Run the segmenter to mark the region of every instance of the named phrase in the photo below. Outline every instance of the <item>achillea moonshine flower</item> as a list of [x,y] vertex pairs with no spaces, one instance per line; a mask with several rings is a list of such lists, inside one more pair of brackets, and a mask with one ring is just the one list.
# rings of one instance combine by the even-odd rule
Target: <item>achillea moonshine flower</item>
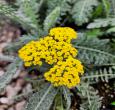
[[28,43],[24,46],[18,51],[19,55],[19,56],[24,62],[25,66],[39,65],[40,66],[42,65],[43,61],[51,65],[54,65],[54,67],[44,74],[45,79],[50,82],[55,86],[66,86],[69,88],[75,87],[80,81],[80,79],[79,75],[84,73],[83,68],[83,67],[80,61],[76,59],[75,58],[78,52],[77,49],[72,46],[72,44],[70,44],[71,40],[77,37],[77,36],[76,32],[72,29],[68,27],[59,27],[51,29],[49,35],[43,38],[40,38],[39,41],[32,41]]
[[56,65],[47,72],[44,74],[44,76],[46,80],[51,82],[54,86],[67,86],[69,88],[75,87],[76,85],[80,83],[80,79],[79,75],[81,74],[82,76],[83,72],[84,74],[83,67],[80,61],[71,57],[69,58],[65,61],[60,61],[56,64],[58,65]]

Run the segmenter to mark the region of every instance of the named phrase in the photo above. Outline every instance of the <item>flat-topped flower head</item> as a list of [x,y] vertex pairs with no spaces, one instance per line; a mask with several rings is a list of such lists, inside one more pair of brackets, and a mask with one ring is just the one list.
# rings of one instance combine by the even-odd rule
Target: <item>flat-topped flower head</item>
[[69,88],[75,87],[76,85],[80,83],[80,79],[79,75],[82,75],[84,73],[83,66],[80,61],[71,57],[69,58],[65,61],[60,61],[56,64],[58,65],[56,65],[47,72],[44,74],[44,76],[46,80],[51,82],[54,86],[67,86]]
[[72,29],[68,27],[59,27],[51,29],[49,35],[43,38],[41,38],[37,41],[32,41],[28,43],[24,46],[18,51],[19,57],[24,61],[24,65],[27,66],[37,65],[42,66],[43,61],[48,64],[54,66],[48,72],[44,73],[44,76],[46,80],[50,82],[55,86],[66,86],[69,88],[75,87],[76,85],[80,83],[80,79],[79,75],[81,75],[84,73],[83,68],[83,67],[80,61],[75,58],[78,52],[76,48],[74,48],[70,42],[71,42],[71,40],[77,37],[76,32]]
[[73,46],[72,48],[72,45],[62,41],[63,42],[58,42],[53,39],[53,38],[49,36],[45,36],[47,37],[42,38],[38,41],[32,41],[28,43],[23,47],[19,50],[19,57],[25,62],[25,66],[38,65],[42,65],[42,60],[44,59],[46,63],[50,64],[54,64],[58,62],[58,61],[62,61],[66,59],[71,56],[71,57],[75,57],[77,54],[77,48],[76,50]]
[[57,28],[52,28],[49,33],[49,35],[53,37],[55,40],[59,41],[63,41],[69,43],[70,43],[72,39],[76,39],[77,38],[77,34],[74,30],[74,29],[67,27],[55,27]]

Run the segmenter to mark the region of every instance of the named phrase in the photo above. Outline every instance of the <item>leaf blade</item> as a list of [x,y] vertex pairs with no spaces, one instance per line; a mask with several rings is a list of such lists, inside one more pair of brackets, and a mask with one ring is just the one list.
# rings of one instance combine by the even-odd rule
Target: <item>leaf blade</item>
[[93,7],[96,7],[98,5],[98,1],[96,0],[91,1],[93,0],[81,0],[77,2],[76,2],[72,10],[72,14],[74,21],[75,19],[76,24],[81,25],[84,23],[88,22],[90,17],[93,15],[91,14],[93,10]]
[[46,18],[44,22],[44,30],[48,30],[52,27],[54,26],[60,15],[60,10],[61,12],[60,7],[56,7]]
[[29,101],[26,106],[26,110],[49,110],[50,107],[56,94],[57,94],[57,89],[55,89],[51,84],[49,87],[49,84],[46,84],[42,85],[42,89],[41,87],[38,92],[34,93],[33,96],[30,97]]
[[71,95],[69,89],[65,87],[63,87],[63,91],[64,97],[66,101],[66,110],[70,110],[71,102]]
[[7,71],[4,75],[0,77],[0,92],[4,89],[7,84],[9,83],[16,72],[18,68],[22,66],[22,61],[16,61],[12,63],[8,66],[8,67]]

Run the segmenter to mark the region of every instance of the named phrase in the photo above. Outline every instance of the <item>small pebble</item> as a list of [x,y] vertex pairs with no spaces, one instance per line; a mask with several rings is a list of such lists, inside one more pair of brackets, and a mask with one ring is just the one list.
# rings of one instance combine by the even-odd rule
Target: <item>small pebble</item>
[[2,97],[1,99],[0,97],[0,102],[3,104],[8,104],[9,103],[9,99],[6,97]]
[[15,107],[15,110],[23,110],[24,106],[26,102],[24,101],[20,101],[22,102],[17,103]]
[[10,85],[9,84],[6,88],[7,97],[10,98],[11,98],[17,94],[17,93],[14,88]]
[[30,92],[32,91],[32,85],[31,84],[27,84],[25,88],[23,89],[23,93]]
[[15,108],[11,107],[7,110],[15,110],[13,109]]
[[2,70],[0,70],[0,75],[1,77],[4,73],[4,71]]

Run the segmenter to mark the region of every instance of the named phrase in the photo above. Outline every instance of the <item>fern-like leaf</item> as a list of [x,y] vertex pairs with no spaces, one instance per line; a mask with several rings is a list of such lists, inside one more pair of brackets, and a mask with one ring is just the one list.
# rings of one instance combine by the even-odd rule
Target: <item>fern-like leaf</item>
[[85,36],[85,34],[81,33],[83,34],[79,34],[79,36],[77,40],[75,41],[74,39],[75,44],[74,44],[76,48],[77,48],[79,52],[78,54],[78,58],[83,62],[87,69],[85,74],[82,78],[88,81],[90,82],[88,83],[95,83],[99,81],[99,80],[106,81],[107,81],[112,78],[115,78],[115,71],[113,67],[115,63],[115,53],[114,48],[113,50],[109,44],[109,41],[107,40],[100,40],[97,38],[89,38]]
[[102,81],[106,81],[107,82],[110,80],[108,79],[115,78],[115,63],[114,66],[109,66],[110,64],[106,67],[99,66],[101,67],[99,69],[99,67],[89,71],[85,73],[83,77],[81,78],[87,80],[88,82],[92,84],[93,83],[95,83],[101,80]]
[[36,30],[36,26],[31,22],[31,20],[23,15],[21,14],[23,13],[18,12],[13,8],[10,6],[2,4],[0,4],[0,14],[2,14],[9,18],[17,23],[21,24],[23,28],[30,31],[31,29]]
[[13,62],[15,58],[16,57],[11,56],[7,56],[7,55],[0,54],[0,61],[4,61]]
[[60,7],[61,9],[61,15],[65,15],[67,13],[65,12],[70,12],[71,8],[71,4],[75,3],[75,0],[48,0],[48,2],[47,0],[48,8],[47,12],[48,14],[52,12],[55,8],[56,7]]
[[37,14],[39,7],[39,2],[38,4],[37,0],[19,0],[21,1],[17,1],[17,5],[19,5],[19,10],[18,8],[17,15],[18,13],[20,17],[21,15],[24,19],[25,18],[29,19],[32,25],[37,29],[38,27],[38,14]]
[[51,85],[47,84],[43,84],[43,86],[37,91],[39,92],[34,93],[29,99],[29,101],[26,106],[26,110],[49,110],[54,98],[57,93],[57,89],[56,89]]
[[93,6],[94,7],[98,5],[98,1],[96,0],[78,0],[75,4],[72,10],[72,14],[73,18],[74,19],[76,24],[81,25],[84,23],[86,23],[90,20],[88,19],[91,18],[93,10]]
[[101,99],[103,99],[99,97],[98,92],[94,90],[95,89],[88,84],[88,83],[83,82],[76,88],[78,89],[78,93],[80,96],[82,103],[80,105],[80,110],[100,110],[101,104]]
[[9,65],[7,69],[7,71],[4,75],[0,77],[0,91],[2,91],[11,80],[16,72],[18,68],[20,68],[22,65],[22,61],[16,60],[17,61],[13,60],[15,61]]
[[44,22],[44,30],[47,31],[48,30],[55,25],[60,15],[60,7],[56,7],[46,18]]
[[115,18],[106,18],[102,19],[97,19],[93,21],[95,22],[90,23],[87,27],[88,29],[97,28],[105,27],[110,26],[115,26]]
[[92,38],[94,39],[88,38],[86,37],[84,33],[83,35],[80,35],[76,41],[74,39],[74,45],[78,50],[79,51],[78,56],[81,61],[86,64],[90,64],[101,65],[109,63],[114,63],[115,61],[115,53],[109,45],[109,41],[107,40],[100,40],[97,38]]

